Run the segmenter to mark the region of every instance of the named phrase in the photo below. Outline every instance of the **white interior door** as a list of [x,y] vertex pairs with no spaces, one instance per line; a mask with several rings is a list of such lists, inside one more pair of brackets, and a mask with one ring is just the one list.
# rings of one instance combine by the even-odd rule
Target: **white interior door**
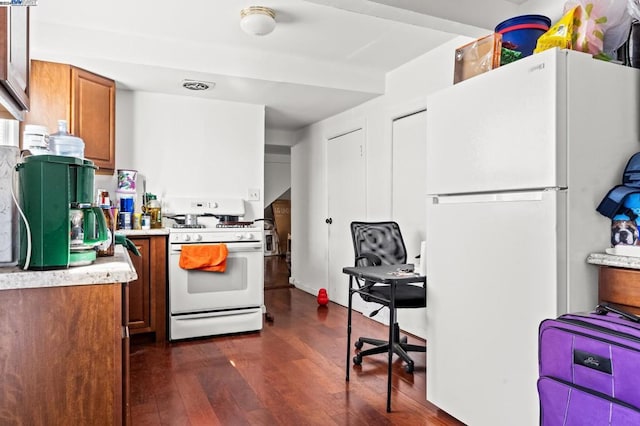
[[[420,260],[415,257],[420,254],[420,243],[425,240],[425,215],[426,205],[425,201],[426,187],[426,130],[427,126],[426,111],[422,110],[396,119],[392,122],[392,218],[399,224],[407,250],[407,262],[418,265]],[[425,308],[420,309],[408,309],[398,310],[398,321],[402,330],[407,331],[421,337],[426,337],[426,319]]]
[[[328,140],[327,154],[328,182],[328,232],[329,246],[328,259],[329,299],[346,307],[348,300],[348,278],[341,270],[346,266],[352,266],[354,262],[354,253],[350,230],[351,221],[364,219],[366,210],[365,158],[364,149],[365,138],[363,128]],[[354,296],[354,307],[357,309],[360,298]]]

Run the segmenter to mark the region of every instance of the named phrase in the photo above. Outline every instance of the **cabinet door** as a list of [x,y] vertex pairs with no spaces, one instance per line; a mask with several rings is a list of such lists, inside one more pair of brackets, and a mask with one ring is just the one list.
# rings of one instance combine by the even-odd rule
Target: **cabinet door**
[[71,88],[72,92],[71,113],[72,117],[71,132],[82,138],[85,144],[85,157],[93,161],[99,168],[98,173],[109,174],[113,173],[115,166],[115,81],[94,74],[78,68],[71,67]]
[[604,303],[613,304],[623,310],[636,315],[640,315],[640,271],[620,268],[601,266],[599,269],[599,302]]
[[21,134],[24,130],[24,125],[28,124],[45,125],[50,134],[57,131],[57,120],[64,120],[70,121],[70,100],[71,86],[69,65],[44,61],[32,60],[31,63],[29,88],[30,92],[30,110],[25,115],[25,121],[21,123]]
[[150,260],[151,256],[150,243],[150,238],[131,238],[135,245],[140,252],[141,256],[130,256],[138,276],[137,280],[130,282],[129,287],[129,324],[130,332],[134,334],[153,331],[151,321],[151,264]]
[[0,81],[8,96],[2,95],[2,104],[15,118],[22,119],[22,111],[28,110],[29,106],[29,11],[29,7],[0,7],[0,20],[3,28],[0,28]]
[[0,302],[0,425],[121,425],[123,410],[123,353],[120,349],[122,338],[122,283],[36,288],[16,290],[2,290]]

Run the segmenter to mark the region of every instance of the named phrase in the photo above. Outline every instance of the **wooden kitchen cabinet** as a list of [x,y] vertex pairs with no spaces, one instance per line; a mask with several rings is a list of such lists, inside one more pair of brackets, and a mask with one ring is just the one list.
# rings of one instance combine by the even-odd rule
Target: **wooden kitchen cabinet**
[[128,414],[129,349],[126,328],[123,324],[126,310],[126,284],[106,284],[0,290],[0,420],[0,424],[33,425],[118,425],[127,424]]
[[127,236],[136,246],[142,256],[130,256],[135,269],[138,275],[138,279],[130,283],[129,290],[129,328],[132,335],[146,333],[154,333],[156,341],[162,342],[166,340],[166,316],[167,264],[166,260],[167,242],[167,236],[132,236]]
[[628,269],[604,266],[600,266],[599,271],[599,301],[602,303],[609,303],[625,311],[638,315],[640,315],[640,270]]
[[5,7],[0,7],[0,117],[5,118],[22,120],[24,116],[24,111],[28,109],[30,104],[29,93],[29,7]]
[[71,65],[51,62],[31,60],[30,97],[31,107],[29,112],[25,114],[24,124],[37,124],[46,126],[50,134],[57,131],[57,120],[66,119],[70,133],[83,139],[85,146],[85,158],[92,160],[99,167],[97,174],[113,174],[115,167],[115,81]]

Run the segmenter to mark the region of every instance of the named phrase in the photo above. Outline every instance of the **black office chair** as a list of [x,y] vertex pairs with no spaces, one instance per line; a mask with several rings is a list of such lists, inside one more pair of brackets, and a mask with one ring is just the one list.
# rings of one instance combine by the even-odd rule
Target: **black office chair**
[[[350,226],[355,254],[355,266],[367,266],[405,264],[407,260],[406,250],[399,226],[396,222],[388,221],[386,222],[352,222]],[[364,337],[360,337],[355,343],[356,349],[360,350],[366,342],[375,347],[357,352],[353,359],[354,365],[361,365],[363,357],[375,354],[388,353],[390,343],[394,353],[401,357],[406,363],[405,368],[406,373],[412,373],[414,369],[414,361],[408,356],[408,351],[425,352],[427,347],[407,343],[407,336],[401,337],[395,310],[390,317],[396,319],[392,325],[393,329],[393,341]],[[391,286],[387,285],[354,279],[357,284],[357,288],[349,288],[350,307],[353,294],[358,293],[366,302],[376,302],[384,306],[370,314],[371,318],[384,307],[390,308],[391,293]],[[395,303],[395,308],[426,308],[426,286],[406,284],[396,286]],[[347,328],[351,329],[350,320]]]

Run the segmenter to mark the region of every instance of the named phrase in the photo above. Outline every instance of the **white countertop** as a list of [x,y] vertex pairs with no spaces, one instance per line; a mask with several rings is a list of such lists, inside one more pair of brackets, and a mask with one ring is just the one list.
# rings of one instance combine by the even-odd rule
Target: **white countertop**
[[588,256],[587,261],[588,263],[596,265],[618,267],[622,268],[635,269],[640,269],[640,257],[627,256],[607,254],[608,253],[593,253]]
[[81,285],[122,283],[137,280],[137,274],[131,262],[129,254],[122,245],[115,245],[115,256],[99,257],[92,265],[71,267],[67,269],[62,269],[46,271],[25,271],[16,266],[0,268],[0,290],[35,288],[46,287]]

